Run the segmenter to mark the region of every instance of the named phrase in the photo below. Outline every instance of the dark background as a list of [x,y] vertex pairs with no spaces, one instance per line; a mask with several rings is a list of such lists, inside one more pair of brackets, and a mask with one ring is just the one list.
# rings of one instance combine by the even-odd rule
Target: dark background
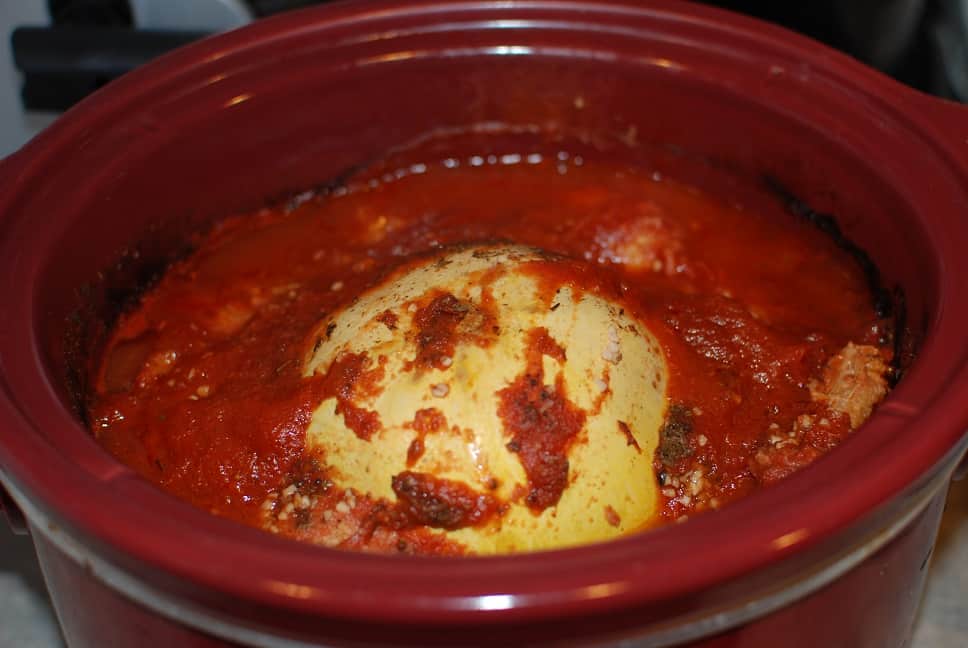
[[[968,101],[968,19],[968,0],[709,0],[705,3],[752,15],[793,29],[834,46],[912,86],[936,95]],[[187,25],[183,31],[150,32],[136,28],[128,0],[46,0],[53,20],[50,28],[20,29],[13,34],[14,58],[24,78],[22,96],[26,109],[62,111],[105,83],[157,55],[204,35]],[[255,17],[261,17],[324,2],[328,0],[244,0]]]

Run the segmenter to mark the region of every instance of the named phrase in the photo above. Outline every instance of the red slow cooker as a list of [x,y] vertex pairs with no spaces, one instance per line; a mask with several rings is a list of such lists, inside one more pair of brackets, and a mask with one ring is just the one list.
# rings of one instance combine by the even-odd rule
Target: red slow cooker
[[[71,646],[517,645],[521,644],[882,647],[906,644],[949,481],[968,444],[968,110],[923,96],[813,42],[752,20],[691,4],[548,0],[443,2],[349,2],[282,16],[192,45],[134,72],[83,102],[0,167],[0,482],[10,496],[3,507],[26,518],[67,640]],[[124,295],[144,284],[176,253],[184,236],[218,217],[325,180],[430,132],[477,127],[575,135],[591,147],[620,141],[624,156],[654,149],[700,161],[702,170],[757,182],[767,177],[819,213],[833,213],[846,236],[867,251],[905,307],[905,341],[917,354],[900,383],[865,426],[835,451],[791,478],[713,514],[610,543],[530,555],[459,559],[404,558],[344,553],[298,544],[208,515],[153,488],[101,450],[87,431],[78,408],[85,362]]]

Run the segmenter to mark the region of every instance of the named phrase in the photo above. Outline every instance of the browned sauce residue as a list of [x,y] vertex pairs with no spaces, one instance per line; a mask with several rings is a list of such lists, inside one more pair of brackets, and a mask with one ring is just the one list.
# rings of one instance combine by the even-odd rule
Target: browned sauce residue
[[550,335],[546,329],[539,326],[528,333],[526,369],[510,386],[498,392],[499,401],[498,414],[510,439],[506,447],[518,455],[527,476],[529,489],[524,501],[534,512],[539,512],[557,503],[568,483],[569,473],[568,449],[585,423],[586,413],[569,401],[565,393],[562,373],[558,375],[554,386],[545,385],[542,357],[548,356],[564,362],[566,352]]
[[376,319],[392,331],[397,329],[398,316],[390,310],[384,310]]
[[625,437],[627,446],[631,446],[635,448],[638,453],[641,453],[641,449],[628,424],[623,421],[617,421],[619,429]]
[[616,527],[620,526],[621,522],[621,518],[617,512],[609,505],[604,506],[604,512],[605,518],[607,522],[610,526]]
[[367,441],[382,427],[379,415],[375,412],[358,406],[354,401],[358,396],[370,393],[374,390],[374,386],[382,379],[384,371],[382,361],[375,369],[369,369],[371,362],[367,354],[345,353],[337,357],[330,365],[323,379],[322,394],[326,397],[332,397],[336,399],[335,413],[343,417],[345,425],[361,439]]
[[408,448],[406,462],[407,468],[412,468],[419,460],[423,454],[425,449],[424,441],[427,434],[441,431],[446,429],[447,425],[446,417],[436,408],[424,408],[417,411],[414,419],[408,426],[417,433]]
[[457,340],[457,328],[474,306],[460,300],[450,293],[442,293],[434,297],[427,305],[419,307],[413,318],[413,325],[418,349],[416,356],[408,368],[414,366],[424,369],[435,368],[443,370],[449,366],[449,361],[453,357]]
[[393,477],[392,488],[398,499],[401,510],[413,524],[451,530],[472,526],[481,525],[502,512],[503,508],[501,502],[496,498],[488,494],[478,493],[465,484],[417,472],[405,471]]

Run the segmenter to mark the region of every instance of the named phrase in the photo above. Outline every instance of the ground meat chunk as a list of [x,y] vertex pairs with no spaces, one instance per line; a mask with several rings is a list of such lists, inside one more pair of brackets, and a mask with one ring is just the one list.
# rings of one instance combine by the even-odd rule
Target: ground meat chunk
[[674,404],[669,407],[665,421],[659,432],[659,446],[657,452],[658,458],[664,466],[672,466],[681,460],[693,454],[689,439],[692,432],[691,410],[680,404]]
[[621,212],[623,220],[601,228],[595,235],[594,244],[598,249],[599,262],[622,264],[629,268],[673,275],[685,271],[686,264],[682,240],[684,234],[676,220],[670,217],[656,204],[646,201],[631,206]]
[[845,414],[849,417],[852,428],[857,428],[867,419],[876,404],[886,395],[888,388],[886,376],[888,368],[877,347],[848,343],[841,351],[830,359],[824,369],[822,379],[811,384],[811,395],[814,401],[824,402],[830,410]]

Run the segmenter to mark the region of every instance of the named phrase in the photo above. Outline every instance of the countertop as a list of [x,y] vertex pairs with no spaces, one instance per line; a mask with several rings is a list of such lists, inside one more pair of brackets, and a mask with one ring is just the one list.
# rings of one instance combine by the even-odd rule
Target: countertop
[[[925,595],[910,648],[963,648],[968,645],[968,479],[952,484],[929,576]],[[46,593],[42,576],[28,537],[12,536],[4,521],[0,520],[0,648],[64,648]]]

